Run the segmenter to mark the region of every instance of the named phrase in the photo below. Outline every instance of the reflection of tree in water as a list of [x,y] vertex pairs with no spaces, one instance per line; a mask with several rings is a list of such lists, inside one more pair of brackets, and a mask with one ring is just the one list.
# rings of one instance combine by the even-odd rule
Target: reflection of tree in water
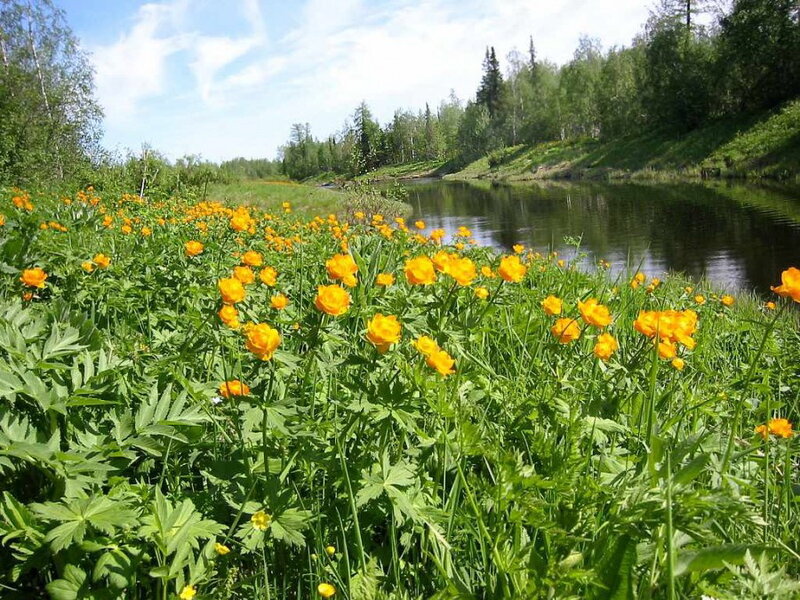
[[[794,200],[775,196],[778,192],[758,188],[758,203],[748,187],[693,184],[610,184],[590,182],[516,186],[493,186],[448,181],[414,185],[409,188],[409,201],[430,226],[451,229],[463,224],[473,229],[476,237],[506,250],[517,242],[536,248],[562,248],[564,236],[582,236],[582,246],[599,257],[619,256],[646,257],[672,270],[681,271],[698,278],[709,272],[714,273],[719,284],[736,283],[765,291],[776,282],[781,271],[799,260],[800,225],[786,217],[780,218],[773,213],[791,214]],[[744,280],[726,282],[727,277]],[[800,203],[793,207],[800,215]]]

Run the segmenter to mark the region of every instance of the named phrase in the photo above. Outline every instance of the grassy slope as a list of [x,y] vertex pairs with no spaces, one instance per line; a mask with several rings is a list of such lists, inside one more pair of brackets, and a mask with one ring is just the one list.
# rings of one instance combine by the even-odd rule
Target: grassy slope
[[448,176],[454,178],[536,179],[566,177],[656,177],[662,174],[697,176],[708,174],[726,176],[769,177],[784,178],[794,176],[800,171],[800,101],[795,101],[776,111],[714,123],[678,138],[653,134],[603,143],[593,140],[545,143],[531,147],[521,146],[507,149],[503,163],[490,169],[486,156],[472,163],[459,172]]
[[222,184],[211,186],[208,192],[209,200],[225,202],[231,204],[250,204],[257,205],[266,210],[280,212],[282,203],[287,202],[291,203],[293,210],[301,215],[309,217],[321,214],[338,213],[345,209],[346,196],[334,190],[282,181],[243,181],[230,184]]

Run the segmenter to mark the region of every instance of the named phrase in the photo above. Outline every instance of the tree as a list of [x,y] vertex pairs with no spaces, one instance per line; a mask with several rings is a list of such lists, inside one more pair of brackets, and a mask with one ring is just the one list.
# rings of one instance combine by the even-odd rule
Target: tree
[[99,153],[100,123],[102,112],[94,97],[93,73],[88,60],[66,22],[63,11],[55,7],[51,0],[38,0],[34,3],[17,0],[1,0],[0,6],[0,115],[0,180],[16,183],[25,183],[39,180],[62,179],[78,176]]
[[503,80],[498,61],[496,57],[494,46],[486,50],[483,66],[484,73],[476,98],[478,104],[485,106],[492,117],[499,113],[501,105],[501,97]]
[[426,101],[424,117],[424,129],[425,159],[428,160],[432,160],[438,157],[439,153],[438,133],[437,130],[436,123],[433,117],[428,103]]

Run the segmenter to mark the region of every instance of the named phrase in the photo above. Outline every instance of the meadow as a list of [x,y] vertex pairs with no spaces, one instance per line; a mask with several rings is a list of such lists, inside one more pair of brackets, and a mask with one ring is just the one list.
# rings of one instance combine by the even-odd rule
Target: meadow
[[454,244],[442,244],[443,232],[339,198],[315,214],[314,198],[329,191],[278,183],[254,190],[250,207],[233,202],[242,195],[213,189],[211,198],[153,198],[80,190],[66,196],[5,189],[0,196],[0,592],[3,598],[104,599],[304,598],[371,599],[586,598],[793,598],[800,594],[797,419],[800,408],[800,271],[788,264],[772,298],[732,297],[674,275],[662,281],[634,270],[613,278],[605,261],[587,273],[561,258],[518,247],[505,256],[478,246],[463,228]]

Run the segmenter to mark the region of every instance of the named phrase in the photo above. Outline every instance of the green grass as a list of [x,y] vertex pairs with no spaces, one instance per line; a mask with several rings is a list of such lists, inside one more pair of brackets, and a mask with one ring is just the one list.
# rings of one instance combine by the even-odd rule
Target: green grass
[[338,214],[347,209],[347,197],[338,191],[315,186],[283,181],[248,180],[229,184],[218,184],[208,187],[208,200],[231,204],[251,204],[276,213],[282,212],[282,203],[290,202],[293,211],[302,216],[311,216],[330,213]]

